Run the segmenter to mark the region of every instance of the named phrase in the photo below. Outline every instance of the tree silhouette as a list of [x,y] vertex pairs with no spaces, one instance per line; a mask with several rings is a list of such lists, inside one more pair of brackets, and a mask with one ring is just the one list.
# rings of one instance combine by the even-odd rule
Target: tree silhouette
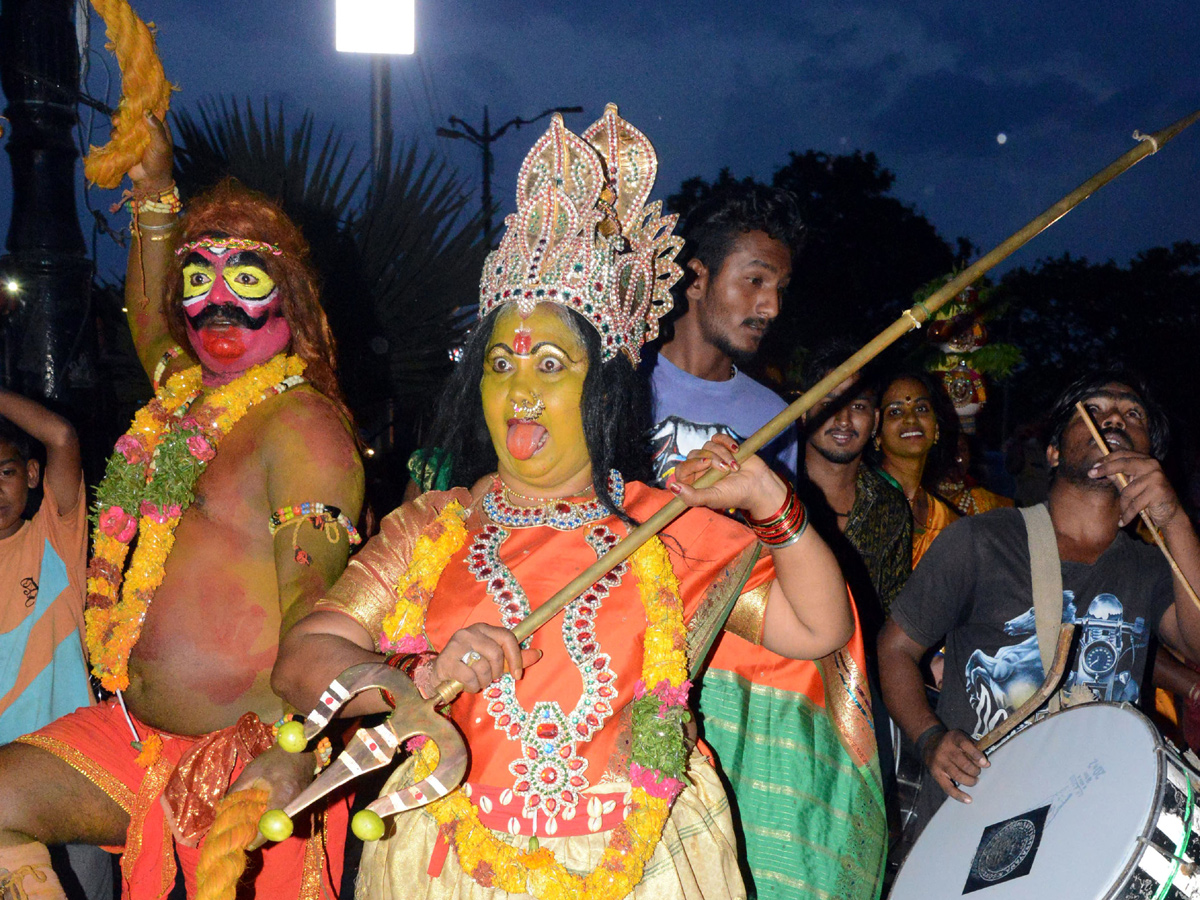
[[1178,242],[1169,248],[1159,247],[1140,252],[1124,268],[1112,261],[1096,264],[1069,255],[1040,261],[1034,267],[1011,270],[1000,281],[995,295],[1011,309],[999,331],[1024,351],[1025,363],[1015,372],[1008,391],[1009,425],[1035,419],[1065,385],[1088,367],[1121,361],[1149,376],[1171,416],[1179,440],[1194,449],[1200,439],[1200,411],[1194,401],[1194,386],[1200,382],[1200,358],[1195,349],[1200,330],[1200,243]]
[[[870,152],[834,156],[813,150],[789,154],[789,161],[774,173],[771,184],[791,191],[796,196],[806,229],[804,244],[796,259],[788,298],[760,354],[759,364],[785,371],[794,368],[806,349],[828,337],[841,336],[864,342],[898,315],[921,285],[953,269],[957,254],[924,216],[889,194],[896,177]],[[714,192],[738,181],[724,168],[712,182],[693,176],[666,200],[668,209],[684,215]],[[959,238],[957,257],[970,256],[970,242]]]

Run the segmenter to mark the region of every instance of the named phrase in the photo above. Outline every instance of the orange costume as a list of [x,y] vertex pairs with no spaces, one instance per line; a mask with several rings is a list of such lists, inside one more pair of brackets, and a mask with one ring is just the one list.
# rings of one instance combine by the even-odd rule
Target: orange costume
[[[121,853],[122,897],[164,899],[175,885],[177,853],[189,898],[196,893],[195,872],[203,836],[213,823],[215,805],[251,759],[271,746],[274,740],[271,728],[249,713],[231,728],[200,737],[180,736],[157,730],[133,719],[143,747],[135,747],[130,740],[130,728],[115,698],[59,719],[35,733],[16,739],[60,757],[105,792],[131,819],[125,846],[107,849]],[[296,837],[263,848],[261,872],[255,875],[256,896],[282,900],[320,898],[323,891],[339,891],[349,810],[348,800],[343,796],[330,805],[314,837],[311,822],[297,821]]]
[[959,517],[947,504],[930,493],[926,492],[928,503],[928,512],[926,520],[921,524],[914,519],[913,528],[913,566],[915,567],[938,534]]
[[[608,832],[624,818],[629,784],[630,726],[628,712],[643,660],[646,618],[636,578],[624,563],[528,640],[545,655],[516,682],[507,674],[483,693],[459,697],[450,710],[471,751],[467,791],[486,825],[523,843],[533,834],[575,871],[595,866]],[[573,528],[486,524],[477,500],[467,519],[466,544],[449,560],[429,604],[425,632],[432,647],[441,648],[456,630],[476,622],[506,626],[534,609],[628,531],[620,520],[603,512]],[[669,527],[663,536],[684,604],[689,668],[694,674],[726,613],[740,596],[752,603],[770,587],[774,565],[747,528],[707,509],[692,509]],[[638,895],[662,878],[672,880],[671,892],[683,896],[743,896],[728,805],[708,759],[694,752],[688,771],[691,783],[676,802],[662,840],[648,864]],[[469,494],[460,490],[430,493],[384,518],[380,532],[353,560],[328,597],[316,607],[350,614],[379,641],[385,619],[397,606],[396,584],[408,565],[416,540],[450,499],[471,507]],[[358,896],[399,898],[466,896],[480,888],[461,870],[427,811],[397,815],[396,836],[365,848]],[[642,521],[668,501],[669,494],[635,482],[625,486],[625,511]]]

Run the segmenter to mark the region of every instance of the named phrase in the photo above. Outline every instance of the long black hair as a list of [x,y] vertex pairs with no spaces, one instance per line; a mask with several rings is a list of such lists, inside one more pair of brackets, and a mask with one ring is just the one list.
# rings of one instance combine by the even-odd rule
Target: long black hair
[[[583,431],[592,466],[594,492],[603,505],[628,523],[633,521],[615,505],[606,485],[609,469],[617,469],[626,480],[649,480],[652,476],[650,447],[651,403],[649,388],[623,353],[602,362],[599,333],[581,315],[557,304],[554,309],[581,339],[587,352],[588,367],[581,397]],[[498,459],[484,418],[480,387],[486,355],[499,308],[478,323],[442,393],[430,444],[453,454],[453,484],[466,487],[497,468]]]

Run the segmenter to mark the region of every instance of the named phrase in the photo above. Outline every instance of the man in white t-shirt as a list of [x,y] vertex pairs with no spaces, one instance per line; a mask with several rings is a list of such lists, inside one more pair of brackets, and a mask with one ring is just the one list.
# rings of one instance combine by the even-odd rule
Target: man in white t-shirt
[[[743,440],[785,407],[783,399],[739,370],[751,362],[779,310],[791,275],[792,261],[801,228],[795,200],[787,191],[758,185],[737,185],[710,198],[689,215],[681,230],[687,243],[680,259],[686,273],[676,290],[676,305],[684,311],[673,321],[673,334],[648,363],[654,399],[654,473],[660,484],[677,463],[719,431]],[[764,448],[760,456],[795,480],[798,436],[791,427]]]

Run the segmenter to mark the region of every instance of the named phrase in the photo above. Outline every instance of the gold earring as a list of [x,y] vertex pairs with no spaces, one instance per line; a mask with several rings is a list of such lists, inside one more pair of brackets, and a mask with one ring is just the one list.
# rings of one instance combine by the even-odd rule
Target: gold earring
[[874,447],[877,451],[881,449],[881,439],[879,433],[873,433],[873,441]]

